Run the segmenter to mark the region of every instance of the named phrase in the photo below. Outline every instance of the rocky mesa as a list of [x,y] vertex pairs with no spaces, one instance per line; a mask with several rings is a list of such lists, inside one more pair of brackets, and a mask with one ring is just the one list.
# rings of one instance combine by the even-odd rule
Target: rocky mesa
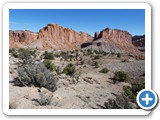
[[80,45],[84,42],[88,42],[92,40],[93,38],[93,37],[86,33],[82,32],[77,32],[71,29],[67,28],[63,28],[63,27],[56,24],[48,24],[48,25],[41,29],[40,29],[38,33],[34,33],[29,31],[10,31],[9,38],[10,36],[10,47],[13,48],[33,48],[46,50],[50,49],[61,50],[69,50],[80,49]]
[[10,44],[10,48],[26,48],[28,44],[32,43],[33,41],[37,40],[38,33],[36,33],[26,30],[18,30],[14,31],[10,30],[9,32],[9,36],[10,42],[9,40]]
[[102,50],[109,53],[124,53],[131,54],[135,57],[137,56],[141,58],[139,59],[144,59],[144,53],[139,51],[132,43],[132,36],[129,32],[117,29],[113,29],[107,28],[99,32],[101,33],[95,32],[95,33],[93,41],[89,43],[83,43],[81,47],[86,49],[101,50]]
[[48,24],[48,25],[41,29],[36,33],[30,31],[24,30],[26,31],[10,31],[9,35],[10,39],[10,48],[30,48],[42,50],[72,50],[87,49],[98,50],[102,50],[109,53],[124,53],[131,54],[135,57],[139,57],[140,59],[144,59],[144,52],[141,52],[138,48],[133,45],[132,40],[132,36],[129,32],[121,30],[106,28],[99,32],[101,33],[96,32],[94,37],[93,37],[87,33],[81,32],[77,32],[74,30],[67,28],[63,28],[63,27],[56,24]]

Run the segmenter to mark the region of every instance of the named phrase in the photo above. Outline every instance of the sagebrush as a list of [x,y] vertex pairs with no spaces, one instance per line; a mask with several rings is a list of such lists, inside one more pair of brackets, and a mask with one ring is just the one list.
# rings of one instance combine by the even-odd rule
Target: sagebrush
[[49,90],[53,92],[57,89],[56,84],[57,80],[54,75],[50,72],[51,71],[47,69],[43,63],[31,63],[29,64],[25,64],[18,68],[18,76],[15,80],[15,85],[22,86],[30,86],[41,87],[39,88],[44,87]]
[[76,72],[76,68],[75,65],[74,65],[71,63],[70,63],[64,68],[63,73],[65,73],[67,75],[72,75]]
[[115,74],[113,78],[114,83],[116,83],[116,81],[122,82],[126,82],[130,79],[129,78],[128,74],[122,71],[117,71],[119,72],[115,72]]
[[56,70],[56,66],[53,62],[52,64],[52,61],[48,60],[44,60],[43,62],[45,66],[45,67],[51,71],[55,71]]

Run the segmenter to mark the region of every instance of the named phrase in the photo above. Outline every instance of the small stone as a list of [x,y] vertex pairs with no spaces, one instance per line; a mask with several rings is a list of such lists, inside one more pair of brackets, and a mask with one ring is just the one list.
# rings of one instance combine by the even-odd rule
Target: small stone
[[83,80],[91,84],[93,84],[93,80],[92,79],[84,78],[83,79]]

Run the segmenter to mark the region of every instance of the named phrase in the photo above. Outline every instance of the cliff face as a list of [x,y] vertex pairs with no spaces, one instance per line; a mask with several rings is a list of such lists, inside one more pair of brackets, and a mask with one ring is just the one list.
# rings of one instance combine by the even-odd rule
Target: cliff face
[[143,36],[133,36],[132,39],[132,44],[140,50],[140,51],[145,52],[145,35],[141,35]]
[[71,29],[67,28],[63,28],[63,27],[56,24],[49,24],[43,28],[38,31],[40,32],[35,33],[28,31],[10,31],[9,38],[10,36],[10,47],[13,48],[32,48],[44,50],[50,50],[48,49],[57,50],[72,50],[84,48],[86,49],[101,50],[108,52],[121,53],[126,53],[144,57],[144,56],[132,43],[132,37],[129,33],[129,32],[116,29],[111,29],[107,28],[101,31],[99,32],[101,33],[96,32],[94,38],[88,34],[83,32],[77,32]]
[[35,33],[34,33],[30,31],[24,30],[26,31],[11,31],[9,32],[10,46],[12,48],[18,48],[25,47],[30,43],[36,40],[37,39],[37,35],[39,34]]
[[130,33],[129,35],[129,32],[116,29],[113,29],[113,30],[109,28],[107,28],[103,30],[98,34],[98,32],[95,33],[95,35],[94,40],[101,39],[99,38],[103,38],[107,41],[110,41],[118,43],[121,43],[122,45],[125,44],[123,45],[127,44],[131,44],[132,42],[132,37]]
[[144,59],[144,54],[137,49],[132,43],[132,37],[130,33],[126,31],[115,29],[113,29],[107,28],[101,31],[99,32],[101,33],[96,32],[94,38],[94,40],[93,41],[89,43],[85,43],[80,46],[86,49],[101,50],[102,50],[106,52],[121,53],[133,54],[131,55],[136,56],[140,57],[140,59]]
[[119,53],[131,52],[131,48],[132,50],[136,50],[136,49],[132,44],[132,38],[131,34],[128,33],[130,32],[114,29],[113,30],[111,29],[107,28],[101,31],[99,32],[101,33],[96,32],[94,38],[93,43],[92,41],[92,46],[90,47],[97,49],[95,48],[100,49],[102,49],[107,52],[114,52],[116,53],[121,52]]
[[141,35],[143,36],[134,36],[132,37],[132,41],[133,45],[137,46],[138,47],[144,47],[145,45],[145,35]]
[[[17,46],[19,45],[20,48],[23,45],[27,45],[26,47],[30,48],[45,49],[53,49],[60,50],[64,49],[65,50],[69,50],[80,49],[80,45],[84,42],[87,42],[92,41],[93,38],[88,34],[83,32],[77,32],[73,30],[66,28],[64,28],[56,24],[48,24],[47,26],[41,29],[40,29],[38,33],[34,33],[27,31],[10,31],[10,47],[19,47]],[[16,43],[16,46],[15,45],[14,43]],[[17,44],[18,42],[18,45]]]

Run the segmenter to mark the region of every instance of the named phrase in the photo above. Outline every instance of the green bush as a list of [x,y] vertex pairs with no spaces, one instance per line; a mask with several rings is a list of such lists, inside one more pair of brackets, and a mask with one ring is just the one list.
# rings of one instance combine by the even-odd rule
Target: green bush
[[27,63],[29,59],[33,58],[31,57],[36,57],[36,53],[35,49],[34,51],[26,49],[20,48],[18,51],[19,55],[18,53],[18,57],[22,60],[23,60],[24,63]]
[[116,72],[113,78],[115,84],[117,82],[115,81],[126,82],[130,79],[129,78],[128,74],[122,71],[117,71],[119,72]]
[[117,53],[111,52],[111,55],[115,55]]
[[126,95],[131,99],[135,100],[136,98],[136,94],[133,92],[131,87],[127,86],[123,86],[123,89]]
[[48,60],[44,60],[43,62],[46,68],[50,70],[51,71],[55,71],[56,67],[54,63],[51,62],[53,61]]
[[79,56],[75,55],[70,54],[73,52],[75,51],[71,51],[71,53],[68,51],[69,52],[63,52],[63,50],[60,54],[60,55],[62,58],[63,59],[66,61],[68,60],[71,61],[78,58],[78,57]]
[[98,68],[99,66],[97,61],[95,61],[94,64],[95,68]]
[[54,54],[51,52],[45,51],[44,55],[43,53],[44,59],[53,60],[54,60]]
[[81,61],[81,65],[85,64],[84,63],[84,61]]
[[86,49],[88,50],[85,50],[85,55],[88,55],[86,56],[91,55],[94,53],[89,49]]
[[75,65],[74,65],[71,63],[70,63],[63,69],[63,73],[65,73],[67,75],[72,75],[76,72],[76,68]]
[[130,107],[129,100],[125,95],[121,94],[122,95],[118,95],[117,94],[116,99],[108,99],[108,101],[104,103],[104,106],[99,106],[103,109],[133,109]]
[[100,70],[101,73],[108,73],[110,71],[106,68],[102,68],[104,69]]
[[15,80],[14,84],[18,86],[27,86],[32,87],[30,86],[41,87],[39,88],[44,87],[49,90],[53,92],[57,89],[56,85],[56,81],[57,81],[53,74],[47,69],[43,63],[31,63],[29,64],[25,64],[18,68],[18,76]]
[[121,55],[120,53],[119,53],[117,53],[117,57],[119,57],[120,59]]
[[31,60],[31,55],[29,51],[25,50],[23,51],[19,51],[19,56],[17,56],[25,62],[26,63],[30,58]]
[[9,48],[9,53],[12,53],[16,51],[15,48]]
[[141,90],[145,88],[145,80],[135,80],[135,81],[131,83],[132,87],[132,91],[135,93],[137,93]]
[[9,52],[13,57],[18,58],[18,53],[16,49],[12,48],[11,49],[10,47]]
[[131,87],[129,86],[124,86],[123,88],[124,92],[128,97],[134,101],[136,101],[136,97],[139,91],[145,88],[145,81],[143,80],[136,81],[135,79],[135,81],[131,83]]
[[95,59],[99,59],[101,57],[98,55],[93,58]]

